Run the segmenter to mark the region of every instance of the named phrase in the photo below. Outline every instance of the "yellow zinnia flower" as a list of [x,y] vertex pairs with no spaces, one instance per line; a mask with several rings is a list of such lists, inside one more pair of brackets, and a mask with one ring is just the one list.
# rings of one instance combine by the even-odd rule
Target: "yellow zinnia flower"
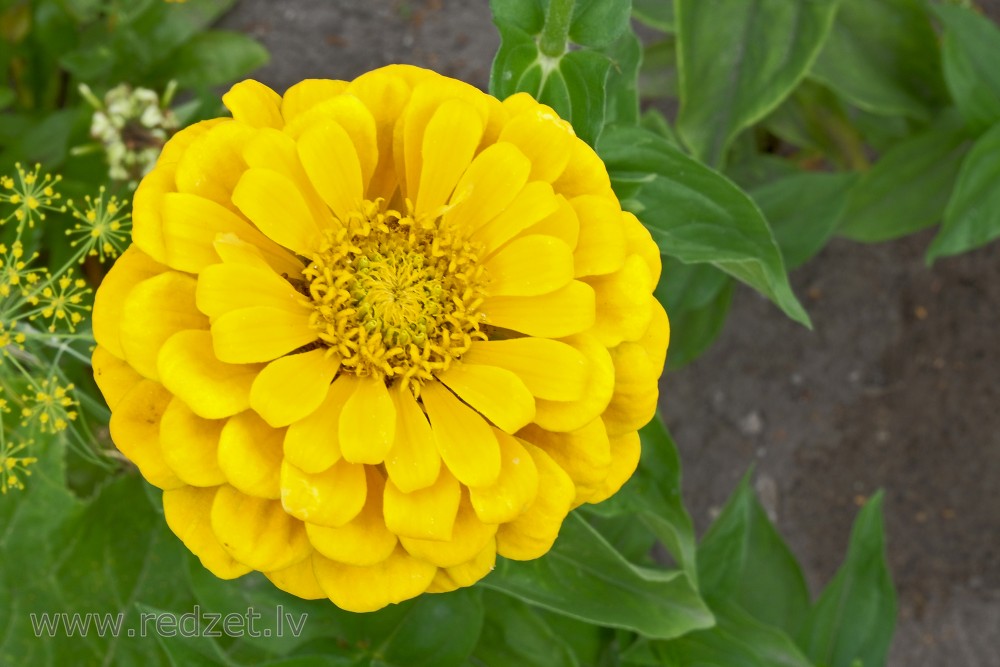
[[659,250],[635,216],[621,210],[601,160],[551,109],[520,93],[502,103],[464,83],[411,66],[389,66],[349,81],[307,80],[280,96],[254,80],[240,83],[222,98],[234,117],[203,122],[177,133],[135,195],[133,241],[98,289],[93,315],[95,376],[112,410],[111,433],[117,446],[163,494],[166,522],[211,572],[226,579],[259,570],[280,588],[303,598],[328,598],[345,610],[370,611],[421,594],[471,585],[492,570],[496,557],[534,559],[549,550],[570,508],[610,497],[636,469],[640,447],[636,430],[653,416],[668,337],[667,317],[651,293],[660,273]]

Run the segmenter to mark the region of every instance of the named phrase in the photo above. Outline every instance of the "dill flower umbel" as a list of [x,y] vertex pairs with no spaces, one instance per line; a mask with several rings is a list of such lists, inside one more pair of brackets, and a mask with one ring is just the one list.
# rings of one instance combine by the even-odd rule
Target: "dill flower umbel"
[[[14,456],[20,454],[32,444],[29,440],[16,445],[9,442],[0,442],[0,494],[6,495],[10,489],[24,490],[25,486],[22,478],[31,476],[30,466],[37,462],[37,458],[28,456]],[[0,398],[0,410],[6,404]]]
[[640,448],[637,430],[652,417],[670,329],[664,312],[652,294],[661,270],[658,248],[634,216],[621,210],[601,160],[552,110],[521,93],[501,102],[461,82],[410,66],[389,66],[349,81],[307,80],[280,95],[253,80],[237,84],[223,99],[234,118],[201,122],[176,134],[134,196],[133,240],[96,292],[94,374],[112,411],[111,434],[117,446],[163,494],[166,522],[210,571],[226,579],[261,570],[277,587],[304,598],[328,598],[346,610],[369,611],[422,594],[471,585],[491,571],[497,556],[533,560],[550,549],[569,510],[610,497],[636,469]]
[[105,189],[102,185],[96,197],[85,196],[82,208],[70,200],[65,204],[77,221],[73,228],[65,231],[66,235],[74,237],[70,244],[74,248],[79,247],[86,256],[95,256],[101,261],[118,256],[124,248],[128,239],[130,228],[127,200],[119,200],[114,194],[105,199]]

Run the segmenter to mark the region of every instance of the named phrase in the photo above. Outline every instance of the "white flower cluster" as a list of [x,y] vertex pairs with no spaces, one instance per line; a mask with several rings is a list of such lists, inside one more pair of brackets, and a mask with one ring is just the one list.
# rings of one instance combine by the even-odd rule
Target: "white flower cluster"
[[101,103],[86,86],[81,86],[81,92],[96,109],[92,119],[90,132],[95,139],[101,142],[109,162],[109,175],[111,179],[136,182],[152,169],[164,143],[178,127],[177,119],[155,91],[144,88],[132,88],[127,84],[122,84],[108,91]]

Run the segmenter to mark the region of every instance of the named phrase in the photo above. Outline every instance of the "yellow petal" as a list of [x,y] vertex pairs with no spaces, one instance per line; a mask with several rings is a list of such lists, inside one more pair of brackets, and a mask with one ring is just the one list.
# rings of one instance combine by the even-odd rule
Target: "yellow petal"
[[176,190],[176,164],[159,164],[139,182],[133,201],[132,228],[132,240],[135,247],[159,262],[166,262],[167,259],[162,226],[162,201],[165,194]]
[[500,470],[500,458],[499,447],[492,430],[483,418],[459,400],[441,384],[429,382],[422,387],[421,398],[432,427],[437,447],[443,461],[453,475],[463,484],[470,487],[490,486],[497,480]]
[[219,466],[232,486],[246,494],[260,498],[277,499],[281,496],[280,474],[284,430],[272,429],[253,412],[247,411],[229,419],[221,431],[217,455]]
[[161,448],[159,434],[160,420],[171,398],[170,394],[159,384],[150,380],[144,380],[132,388],[121,400],[112,414],[109,425],[111,437],[115,445],[139,470],[147,481],[162,489],[176,488],[184,484],[166,463]]
[[185,330],[172,335],[161,348],[158,358],[157,367],[161,382],[172,393],[183,400],[198,416],[208,419],[221,419],[246,410],[250,404],[250,388],[261,368],[260,364],[229,364],[219,361],[215,356],[212,345],[212,337],[210,331],[194,330]]
[[143,381],[143,377],[130,367],[127,363],[111,354],[105,347],[97,346],[94,351],[91,362],[95,381],[103,396],[109,408],[114,409],[125,395],[136,385]]
[[559,207],[559,201],[549,184],[536,181],[527,184],[503,211],[475,230],[470,239],[484,246],[483,255],[488,256],[524,230],[544,220],[555,213]]
[[491,366],[466,364],[461,362],[452,363],[448,370],[438,374],[437,379],[448,387],[466,403],[506,432],[513,433],[532,421],[535,413],[533,396],[517,375],[505,369]]
[[120,339],[120,331],[125,299],[135,286],[143,281],[166,271],[167,267],[155,261],[135,245],[130,245],[118,259],[105,277],[95,295],[92,320],[94,338],[98,344],[120,360],[125,358]]
[[406,493],[397,488],[391,479],[386,483],[383,510],[386,525],[390,531],[400,536],[433,540],[450,540],[461,497],[460,483],[445,469],[440,472],[437,481],[430,486],[419,490]]
[[534,461],[517,438],[495,429],[501,452],[501,471],[498,479],[494,486],[470,489],[469,495],[471,503],[479,519],[485,524],[498,524],[512,521],[528,509],[534,501],[538,488],[538,474]]
[[224,549],[237,561],[255,570],[264,571],[282,570],[308,558],[312,552],[303,523],[285,513],[278,501],[249,496],[228,485],[219,486],[211,509],[211,528]]
[[233,118],[255,128],[267,127],[280,129],[285,124],[280,111],[281,98],[277,93],[265,85],[254,80],[244,80],[232,86],[222,98],[223,103],[232,114]]
[[603,482],[586,501],[593,503],[601,502],[615,494],[628,480],[637,468],[641,455],[641,441],[637,432],[633,431],[611,438],[611,452],[612,464],[607,476]]
[[341,453],[346,460],[356,463],[363,463],[375,465],[382,463],[394,443],[396,422],[395,407],[383,380],[379,378],[359,378],[350,380],[355,384],[353,392],[347,400],[340,415],[338,434]]
[[602,486],[612,466],[611,446],[602,420],[598,417],[581,429],[567,433],[559,433],[544,430],[533,424],[521,431],[518,436],[542,449],[568,474],[576,487],[575,506],[590,498],[595,491]]
[[287,460],[303,471],[311,473],[317,473],[327,469],[341,458],[338,431],[340,416],[343,406],[354,391],[354,385],[348,376],[340,375],[328,389],[326,398],[319,408],[309,416],[292,424],[287,431],[284,443],[284,453]]
[[389,390],[396,412],[395,442],[385,458],[386,470],[393,485],[403,493],[407,493],[430,486],[439,476],[441,461],[431,428],[424,413],[410,391],[397,382]]
[[623,211],[622,216],[622,227],[625,235],[628,255],[637,254],[642,257],[650,271],[652,285],[656,285],[659,281],[662,265],[659,248],[644,225],[631,212]]
[[527,158],[511,144],[499,143],[488,147],[476,156],[458,182],[450,201],[452,206],[443,216],[443,225],[459,224],[469,230],[476,230],[505,210],[523,189],[527,181],[531,166]]
[[570,158],[575,137],[570,125],[558,117],[552,109],[544,105],[539,105],[534,108],[515,115],[504,127],[499,137],[500,141],[511,142],[530,158],[532,167],[531,180],[539,180],[551,183],[563,173]]
[[232,208],[232,194],[247,166],[241,154],[245,144],[254,134],[254,129],[242,122],[226,121],[216,125],[192,141],[180,158],[177,166],[175,178],[178,192],[184,192],[210,199],[223,206]]
[[197,308],[210,317],[214,318],[235,310],[260,306],[306,312],[309,308],[303,308],[304,297],[286,280],[269,267],[242,263],[227,262],[206,267],[199,275],[196,291]]
[[279,589],[302,599],[313,600],[321,599],[327,596],[320,586],[314,572],[313,563],[314,558],[310,557],[285,569],[263,573]]
[[612,198],[593,196],[582,196],[569,200],[579,220],[579,237],[574,253],[576,276],[602,275],[616,271],[622,267],[626,258],[626,241],[623,229],[621,210],[616,200]]
[[394,128],[410,96],[410,86],[402,77],[386,76],[379,76],[381,70],[358,77],[349,84],[346,92],[358,98],[370,112],[375,120],[376,128],[378,163],[369,183],[366,197],[371,200],[383,197],[390,201],[398,185],[393,157],[393,140]]
[[653,366],[643,347],[637,343],[625,342],[610,351],[615,369],[615,381],[614,394],[603,416],[609,436],[617,436],[642,427],[654,416],[657,404],[658,392],[658,379],[662,369]]
[[488,324],[517,331],[527,335],[549,338],[565,337],[588,330],[593,326],[595,319],[595,295],[591,286],[579,281],[573,281],[561,289],[544,295],[527,297],[489,296],[485,299],[481,308]]
[[650,297],[653,287],[650,281],[649,268],[639,255],[631,255],[621,269],[613,273],[606,275],[588,277],[586,281],[594,290],[596,297],[597,315],[593,332],[606,347],[613,347],[624,340],[631,341],[639,339],[646,332],[653,314],[650,304]]
[[511,241],[484,263],[489,279],[488,289],[490,294],[504,296],[532,296],[552,292],[563,287],[573,279],[574,263],[572,250],[562,241],[553,237],[541,235],[530,235]]
[[265,306],[257,306],[228,312],[215,319],[211,326],[214,351],[217,358],[227,363],[242,364],[270,361],[311,343],[317,339],[317,335],[310,325],[310,309],[302,305],[295,310]]
[[348,565],[321,557],[314,557],[314,570],[321,587],[333,603],[344,610],[358,613],[375,611],[389,605],[415,597],[425,591],[432,580],[436,571],[433,565],[410,556],[400,547],[387,558],[374,566],[362,567]]
[[345,524],[335,527],[317,525],[310,523],[305,524],[310,542],[321,555],[339,562],[359,566],[368,566],[377,564],[390,556],[396,545],[397,537],[387,529],[383,516],[383,504],[384,482],[379,472],[373,467],[365,466],[368,488],[364,506],[356,516]]
[[281,467],[281,498],[284,509],[293,516],[309,523],[322,526],[341,526],[356,517],[365,504],[367,489],[365,466],[341,460],[321,473],[306,473],[285,460]]
[[268,238],[300,255],[309,256],[318,248],[322,229],[314,218],[304,198],[290,178],[276,171],[263,168],[252,168],[243,173],[232,194],[232,201]]
[[[346,222],[350,213],[361,209],[366,185],[370,174],[364,173],[361,157],[352,138],[342,126],[331,120],[306,131],[298,141],[297,148],[300,159],[312,185],[337,218]],[[374,171],[374,161],[370,165]]]
[[133,368],[146,377],[153,379],[158,379],[157,360],[160,349],[169,338],[179,331],[191,329],[207,329],[209,320],[195,306],[195,281],[191,276],[175,272],[167,272],[147,279],[136,285],[128,294],[124,302],[120,332],[122,348],[126,359]]
[[491,572],[495,566],[496,558],[496,540],[492,538],[485,548],[470,561],[448,568],[439,569],[432,584],[427,589],[428,593],[450,592],[458,588],[471,586]]
[[230,118],[215,118],[194,123],[176,132],[164,145],[156,164],[157,168],[166,165],[176,165],[193,142],[214,127],[221,124],[230,122]]
[[288,88],[282,97],[281,104],[281,112],[285,122],[290,123],[298,116],[322,102],[341,94],[348,85],[347,81],[324,79],[306,79]]
[[513,521],[500,525],[496,537],[498,554],[514,560],[528,560],[540,557],[549,550],[557,537],[562,523],[569,511],[575,496],[575,490],[572,480],[551,458],[540,449],[528,443],[523,443],[534,461],[538,472],[538,492],[530,508]]
[[186,193],[169,193],[163,197],[162,211],[165,249],[168,264],[175,269],[195,273],[220,260],[213,243],[220,234],[231,234],[260,248],[278,270],[294,270],[300,266],[295,258],[229,209],[207,199]]
[[307,416],[316,410],[326,397],[328,389],[340,366],[339,358],[329,355],[327,349],[319,348],[306,352],[282,357],[271,362],[260,372],[253,384],[250,394],[250,406],[273,427],[286,426]]
[[204,419],[195,414],[183,401],[175,396],[168,405],[162,417],[159,432],[160,442],[164,460],[180,479],[190,485],[204,487],[220,485],[226,481],[226,476],[219,466],[217,457],[220,437],[225,421]]
[[168,527],[201,562],[204,567],[221,579],[233,579],[249,572],[251,568],[233,559],[218,540],[211,528],[211,509],[218,488],[199,488],[187,486],[163,492],[163,512]]
[[668,317],[663,307],[653,295],[650,296],[651,319],[646,331],[640,339],[636,341],[645,350],[653,368],[658,370],[658,376],[662,374],[667,353],[670,337],[670,325]]
[[457,514],[455,518],[451,539],[442,541],[418,539],[401,536],[399,541],[410,554],[441,567],[452,567],[471,560],[484,549],[493,538],[497,530],[496,525],[484,524],[476,515],[467,497],[463,497],[460,502]]
[[460,178],[472,161],[484,130],[483,121],[476,109],[464,101],[455,99],[443,102],[428,122],[422,140],[422,162],[415,204],[415,213],[418,218],[436,212],[448,201]]
[[554,190],[568,198],[590,194],[604,196],[614,196],[607,171],[604,164],[594,150],[581,139],[573,142],[566,168],[560,176],[553,184]]
[[564,401],[578,400],[583,396],[589,373],[589,361],[577,349],[565,343],[548,339],[527,337],[502,340],[474,341],[469,349],[462,357],[462,362],[469,365],[482,365],[499,367],[514,373],[536,398]]
[[589,373],[581,399],[573,401],[562,401],[548,400],[540,398],[536,399],[536,413],[535,422],[541,427],[547,430],[561,432],[573,431],[583,427],[592,421],[604,411],[611,399],[615,384],[615,368],[608,350],[591,334],[581,334],[567,338],[562,341],[578,350],[589,362]]
[[570,248],[575,249],[579,240],[579,230],[580,224],[574,209],[562,195],[555,195],[556,209],[552,213],[526,228],[521,235],[534,234],[541,234],[555,237],[563,241]]

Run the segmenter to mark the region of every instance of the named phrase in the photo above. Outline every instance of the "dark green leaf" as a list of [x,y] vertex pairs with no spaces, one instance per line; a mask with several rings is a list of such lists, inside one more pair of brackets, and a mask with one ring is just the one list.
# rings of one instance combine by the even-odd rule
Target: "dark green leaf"
[[941,73],[938,42],[922,0],[844,0],[828,39],[810,74],[825,83],[858,107],[872,112],[891,115],[904,114],[917,119],[928,119],[932,109],[948,100]]
[[658,135],[641,128],[613,128],[605,132],[599,148],[616,188],[640,184],[638,194],[623,202],[648,228],[664,254],[675,257],[685,263],[710,263],[756,289],[769,298],[794,320],[809,326],[809,318],[791,290],[780,251],[767,222],[751,199],[723,176],[683,154]]
[[673,0],[633,0],[633,17],[643,23],[664,32],[672,32],[675,28]]
[[681,107],[676,129],[697,158],[716,166],[722,163],[728,145],[738,132],[774,109],[793,89],[809,69],[830,29],[839,0],[812,0],[808,2],[789,2],[781,0],[675,0]]
[[676,60],[676,40],[671,34],[662,40],[649,45],[645,49],[639,76],[639,90],[643,99],[672,99],[678,97],[678,88]]
[[1000,123],[977,140],[962,163],[955,188],[944,212],[944,221],[927,254],[928,262],[940,257],[958,254],[984,245],[1000,236],[1000,133]]
[[744,478],[704,538],[698,550],[698,560],[702,591],[708,597],[737,604],[763,623],[774,625],[794,634],[799,630],[809,605],[809,593],[797,561],[771,523],[750,487],[748,474]]
[[[580,663],[570,646],[553,628],[546,620],[547,614],[510,596],[491,591],[485,591],[484,598],[486,618],[481,636],[473,654],[478,663],[492,667],[579,667]],[[587,626],[580,623],[579,632],[597,632],[596,626]]]
[[1000,31],[992,21],[970,9],[961,7],[932,5],[933,9],[945,26],[943,46],[943,63],[946,82],[953,98],[971,130],[976,133],[982,133],[1000,119],[1000,68],[996,67],[1000,59]]
[[643,55],[642,46],[636,34],[630,30],[624,34],[603,53],[610,58],[611,63],[605,88],[606,94],[606,110],[604,122],[608,124],[617,123],[633,125],[639,123],[639,104],[638,81],[640,63]]
[[609,45],[619,38],[628,27],[631,10],[631,0],[575,0],[572,20],[569,31],[569,37],[572,42],[590,48],[601,48]]
[[629,563],[580,517],[574,514],[568,517],[552,550],[544,557],[528,562],[499,561],[495,570],[483,580],[482,585],[511,595],[529,603],[591,623],[627,629],[655,638],[672,638],[712,624],[712,616],[683,573],[640,568]]
[[882,514],[882,496],[881,491],[864,506],[854,524],[846,560],[807,616],[798,642],[813,661],[826,667],[853,667],[857,664],[876,666],[884,665],[894,630],[897,607],[895,593],[886,561]]
[[833,234],[846,207],[849,193],[858,176],[851,173],[798,173],[751,190],[751,194],[769,221],[788,268],[793,269],[803,264],[818,253]]
[[871,170],[864,175],[850,196],[850,202],[839,231],[843,235],[862,242],[879,242],[910,234],[940,221],[958,175],[960,166],[970,146],[967,133],[954,113],[942,117],[927,130],[900,143],[884,154]]
[[172,76],[181,87],[204,87],[225,84],[242,78],[254,70],[266,64],[269,59],[268,51],[256,41],[241,33],[217,31],[211,31],[197,35],[179,49],[169,65]]
[[671,327],[672,331],[666,366],[670,370],[676,370],[692,362],[704,353],[718,337],[724,327],[731,304],[735,281],[727,277],[722,286],[705,305],[699,307],[670,314]]
[[446,667],[463,665],[476,645],[483,625],[484,611],[479,589],[463,589],[444,595],[421,596],[410,605],[407,613],[389,636],[373,651],[382,663],[396,667]]
[[540,0],[490,0],[490,6],[495,24],[501,28],[509,26],[517,28],[523,32],[532,35],[540,33],[544,25],[546,1]]

